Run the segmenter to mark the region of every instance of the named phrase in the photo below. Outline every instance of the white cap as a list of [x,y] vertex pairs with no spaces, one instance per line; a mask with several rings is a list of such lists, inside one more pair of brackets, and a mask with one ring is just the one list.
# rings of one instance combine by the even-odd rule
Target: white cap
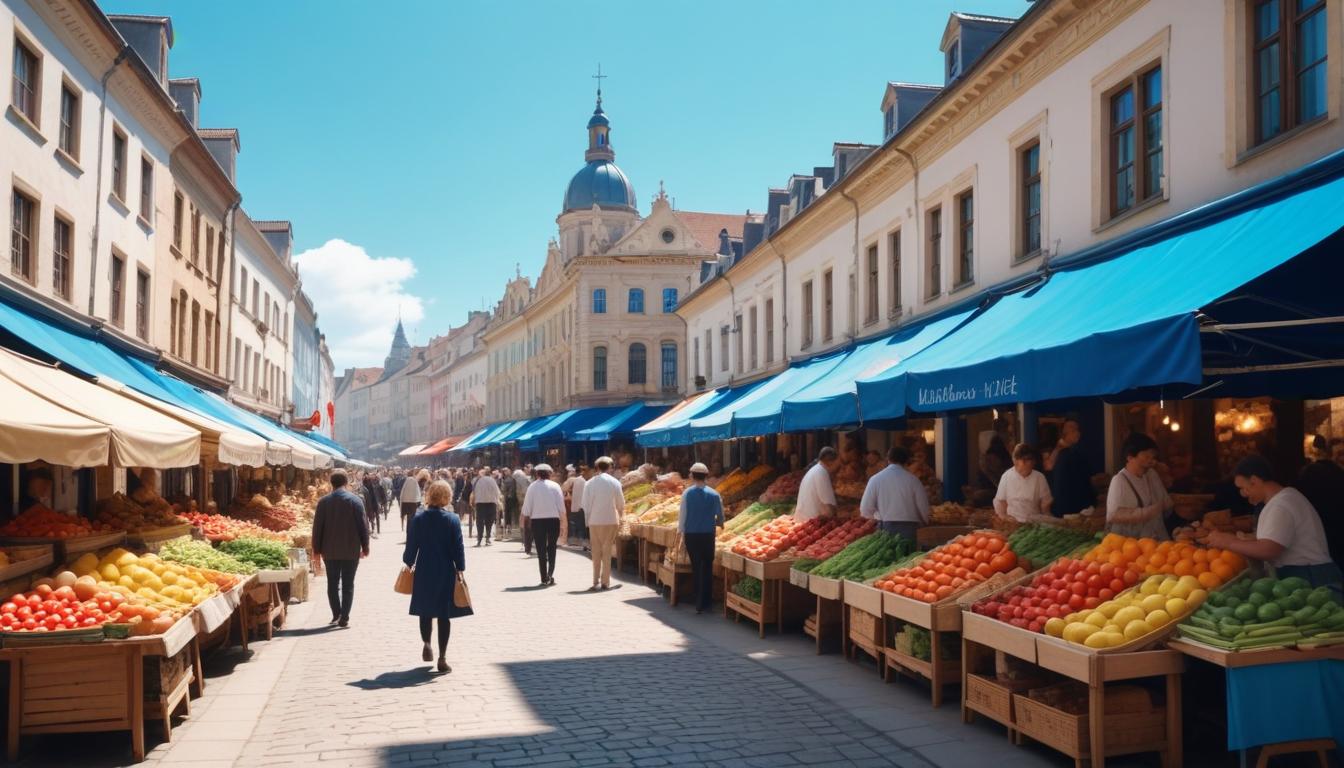
[[575,468],[573,464],[568,464],[565,468],[567,472],[571,472],[571,473],[575,471]]
[[533,470],[536,472],[552,473],[553,471],[550,465],[543,463],[533,466]]
[[689,472],[692,474],[708,474],[709,472],[708,468],[702,462],[697,462],[690,467]]
[[605,464],[614,466],[615,462],[610,456],[600,456],[594,463],[595,466],[599,466],[605,463]]

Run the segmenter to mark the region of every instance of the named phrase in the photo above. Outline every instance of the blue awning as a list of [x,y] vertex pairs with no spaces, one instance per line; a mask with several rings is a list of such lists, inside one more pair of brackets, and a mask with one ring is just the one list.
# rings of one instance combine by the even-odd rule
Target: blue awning
[[784,399],[778,431],[786,432],[860,425],[864,415],[860,413],[855,381],[876,376],[938,341],[967,320],[973,313],[966,311],[900,330],[892,334],[861,343],[855,347],[828,374]]
[[789,368],[762,381],[749,392],[690,421],[690,435],[693,442],[700,442],[778,433],[780,429],[780,416],[783,400],[828,374],[846,357],[847,352],[839,351],[792,364]]
[[544,445],[566,442],[570,434],[604,421],[622,409],[617,406],[572,409],[555,414],[547,418],[539,425],[523,433],[516,434],[514,438],[521,450],[539,450]]
[[643,447],[662,447],[692,444],[691,423],[693,419],[722,407],[749,393],[764,383],[763,380],[735,387],[726,387],[698,394],[687,399],[652,421],[636,430],[636,442]]
[[490,438],[482,445],[491,445],[515,442],[519,436],[528,432],[540,426],[552,417],[547,416],[521,420],[513,422],[510,426]]
[[566,438],[571,441],[586,442],[607,441],[618,435],[633,434],[636,429],[668,411],[671,406],[665,405],[654,405],[646,403],[632,403],[605,420],[587,429],[580,429],[574,432],[566,431]]
[[308,440],[326,448],[329,452],[333,451],[337,453],[339,457],[349,457],[350,453],[336,441],[319,432],[308,432],[304,433],[296,433]]
[[[1326,240],[1344,227],[1344,179],[1338,178],[1177,230],[1165,237],[1140,244],[1109,259],[1077,267],[1064,266],[1030,288],[998,299],[953,333],[885,373],[857,382],[860,407],[865,420],[901,417],[907,411],[928,412],[1086,396],[1099,396],[1171,384],[1198,385],[1205,381],[1201,334],[1201,309],[1217,318],[1219,302]],[[1264,297],[1266,304],[1282,304],[1316,289],[1300,285],[1280,295]],[[1342,335],[1329,326],[1312,330],[1337,352]],[[1338,274],[1338,255],[1325,263]]]
[[517,421],[507,421],[485,427],[450,450],[450,452],[467,452],[485,447],[490,444],[493,437],[516,425]]

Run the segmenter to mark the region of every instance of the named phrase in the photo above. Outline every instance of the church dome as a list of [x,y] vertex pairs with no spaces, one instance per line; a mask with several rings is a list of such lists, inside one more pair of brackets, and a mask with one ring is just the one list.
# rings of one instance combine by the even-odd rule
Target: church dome
[[565,212],[591,209],[594,204],[606,209],[636,210],[636,199],[634,189],[627,177],[613,161],[605,159],[592,159],[575,174],[569,183],[565,196],[564,207]]

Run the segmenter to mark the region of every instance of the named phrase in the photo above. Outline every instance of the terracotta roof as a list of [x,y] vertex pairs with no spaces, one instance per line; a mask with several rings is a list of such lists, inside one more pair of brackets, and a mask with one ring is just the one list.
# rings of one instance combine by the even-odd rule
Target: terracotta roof
[[741,239],[746,219],[745,214],[727,214],[684,211],[678,210],[674,212],[690,230],[694,238],[703,246],[716,254],[719,248],[719,232],[726,228],[731,238]]
[[239,131],[235,128],[201,128],[197,131],[201,139],[205,140],[214,139],[227,139],[232,141],[236,147],[240,148],[240,136]]
[[380,367],[368,367],[366,368],[355,368],[352,376],[353,382],[351,387],[356,388],[367,386],[375,382],[381,374],[383,369]]

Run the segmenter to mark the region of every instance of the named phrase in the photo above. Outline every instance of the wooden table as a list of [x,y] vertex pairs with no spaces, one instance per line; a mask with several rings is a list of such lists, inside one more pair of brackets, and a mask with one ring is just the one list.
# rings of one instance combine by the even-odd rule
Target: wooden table
[[888,672],[911,674],[929,680],[931,687],[931,705],[935,708],[941,706],[944,686],[961,682],[961,658],[943,659],[941,644],[942,634],[960,633],[962,626],[962,611],[954,597],[935,604],[918,601],[885,591],[883,599],[884,638],[893,634],[890,624],[894,621],[917,626],[930,631],[930,659],[926,661],[902,652],[893,647],[886,648],[885,661]]
[[816,642],[816,653],[822,655],[834,636],[839,635],[841,651],[847,653],[849,642],[846,631],[845,608],[843,601],[844,580],[833,579],[809,575],[807,591],[815,597],[815,608],[816,624],[813,636]]

